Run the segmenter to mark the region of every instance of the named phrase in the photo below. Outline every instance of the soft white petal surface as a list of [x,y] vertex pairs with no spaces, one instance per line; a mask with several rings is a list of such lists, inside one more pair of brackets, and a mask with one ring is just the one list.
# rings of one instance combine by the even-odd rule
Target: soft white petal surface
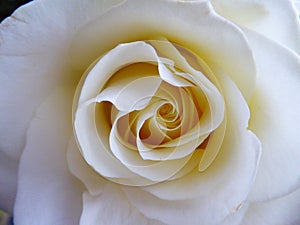
[[31,123],[27,134],[26,145],[22,155],[19,167],[18,187],[14,213],[15,225],[54,225],[77,224],[80,217],[82,206],[82,202],[81,198],[82,192],[82,186],[68,171],[66,156],[66,152],[69,138],[72,134],[71,117],[71,106],[74,89],[69,88],[67,89],[63,88],[54,92],[47,99],[40,107]]
[[250,206],[242,223],[244,225],[251,225],[255,224],[264,225],[296,225],[300,224],[300,189],[293,192],[288,195],[281,198],[261,203],[254,203],[250,204]]
[[93,196],[86,192],[84,193],[83,198],[83,209],[82,216],[80,222],[81,225],[104,225],[111,224],[116,225],[120,224],[125,225],[163,225],[163,223],[147,218],[142,214],[132,205],[130,203],[120,187],[108,181],[102,188],[101,192],[98,196]]
[[212,0],[212,3],[216,11],[226,18],[242,26],[246,27],[267,37],[278,42],[295,51],[299,54],[300,52],[300,29],[299,18],[292,4],[292,0],[253,0]]
[[300,109],[299,105],[300,101],[300,59],[298,55],[291,51],[249,30],[245,30],[256,59],[258,75],[257,80],[257,87],[250,105],[251,116],[250,118],[249,127],[258,137],[262,143],[263,152],[262,158],[256,180],[251,197],[252,200],[264,200],[283,195],[299,187],[300,183],[299,163],[300,155],[300,144],[298,123],[300,125]]

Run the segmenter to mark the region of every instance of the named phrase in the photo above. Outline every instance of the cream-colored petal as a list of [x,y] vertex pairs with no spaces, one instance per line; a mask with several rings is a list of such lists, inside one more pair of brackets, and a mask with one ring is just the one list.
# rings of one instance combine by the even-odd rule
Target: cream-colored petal
[[89,165],[84,159],[81,154],[74,137],[72,137],[69,142],[67,152],[67,157],[68,167],[71,173],[79,179],[85,186],[90,194],[95,195],[99,194],[101,191],[103,187],[108,181],[106,180],[91,167]]
[[128,170],[114,157],[110,151],[108,140],[110,129],[109,123],[105,123],[105,117],[103,116],[98,120],[102,120],[101,129],[98,137],[98,130],[94,120],[95,116],[95,105],[91,104],[83,108],[77,111],[76,119],[74,124],[76,131],[76,138],[82,154],[86,161],[99,173],[103,176],[107,177],[116,178],[114,177],[123,178],[130,178],[137,177]]
[[207,146],[206,145],[204,153],[199,163],[199,170],[200,172],[204,172],[211,164],[216,157],[222,145],[226,131],[227,125],[227,118],[225,117],[223,121],[217,129],[210,134]]
[[212,0],[212,3],[216,11],[226,18],[242,26],[250,29],[261,34],[270,39],[278,42],[295,51],[299,54],[300,52],[300,27],[298,15],[292,4],[292,0],[281,1],[263,0],[265,1],[254,0]]
[[159,87],[162,81],[158,76],[151,76],[143,77],[137,76],[139,77],[133,77],[129,80],[117,80],[116,84],[109,84],[108,88],[104,89],[96,98],[96,102],[108,101],[112,103],[117,109],[121,111],[130,112],[135,110],[139,110],[145,107],[150,101]]
[[262,154],[262,158],[256,180],[251,197],[252,200],[265,200],[284,195],[298,188],[300,184],[299,164],[300,154],[299,148],[300,144],[298,124],[300,124],[300,109],[299,105],[300,99],[300,79],[299,75],[300,69],[300,59],[298,55],[291,51],[249,30],[245,30],[254,53],[256,59],[258,72],[257,87],[250,105],[251,115],[249,124],[249,128],[256,134],[261,141],[263,150]]
[[[104,87],[106,83],[115,73],[123,67],[129,64],[137,63],[142,62],[157,62],[157,56],[154,49],[148,44],[142,41],[137,42],[122,44],[118,45],[118,46],[110,51],[97,61],[93,67],[88,73],[83,83],[82,87],[78,87],[81,89],[80,94],[78,101],[79,106],[95,98]],[[115,95],[114,91],[109,91],[108,89],[108,93]],[[119,85],[116,80],[115,85]],[[132,78],[128,78],[130,83],[131,79]]]

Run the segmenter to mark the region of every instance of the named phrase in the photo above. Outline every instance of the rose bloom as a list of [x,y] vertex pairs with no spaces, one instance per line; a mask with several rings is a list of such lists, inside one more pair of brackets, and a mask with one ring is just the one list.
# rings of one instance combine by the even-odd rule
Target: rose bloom
[[300,31],[296,3],[290,1],[222,0],[200,1],[148,0],[107,1],[101,0],[38,0],[23,6],[1,23],[0,44],[0,97],[0,208],[12,214],[16,225],[99,224],[141,224],[264,225],[300,225],[300,131]]

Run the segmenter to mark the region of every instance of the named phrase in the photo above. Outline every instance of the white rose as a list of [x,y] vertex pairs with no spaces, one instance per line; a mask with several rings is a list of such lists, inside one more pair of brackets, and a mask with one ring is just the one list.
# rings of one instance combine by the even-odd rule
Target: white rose
[[33,2],[21,8],[1,24],[0,66],[1,70],[0,139],[0,208],[13,213],[15,224],[164,224],[300,224],[300,194],[299,152],[300,96],[300,29],[294,3],[287,1],[196,1],[138,0],[118,1],[42,0]]

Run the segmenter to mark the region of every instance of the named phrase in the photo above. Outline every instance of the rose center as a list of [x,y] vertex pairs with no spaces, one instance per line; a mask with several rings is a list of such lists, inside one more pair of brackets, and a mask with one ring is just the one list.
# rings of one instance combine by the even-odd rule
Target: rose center
[[[205,74],[204,65],[189,51],[167,41],[149,41],[145,42],[136,42],[120,45],[103,56],[87,71],[87,76],[80,84],[77,90],[77,102],[74,106],[74,129],[78,144],[86,160],[100,173],[104,173],[117,167],[125,167],[134,173],[134,177],[140,174],[144,179],[126,178],[118,181],[118,175],[106,176],[114,181],[132,185],[143,185],[147,183],[159,182],[169,179],[182,168],[196,157],[202,157],[198,150],[206,150],[202,158],[209,158],[205,164],[209,165],[214,158],[206,156],[208,152],[215,156],[219,149],[207,150],[212,139],[207,137],[219,126],[223,119],[224,113],[224,103],[219,91]],[[177,176],[183,176],[197,165],[193,164]],[[105,159],[113,159],[113,162],[100,162]],[[196,70],[191,64],[198,65]],[[156,176],[164,171],[164,175]]]

